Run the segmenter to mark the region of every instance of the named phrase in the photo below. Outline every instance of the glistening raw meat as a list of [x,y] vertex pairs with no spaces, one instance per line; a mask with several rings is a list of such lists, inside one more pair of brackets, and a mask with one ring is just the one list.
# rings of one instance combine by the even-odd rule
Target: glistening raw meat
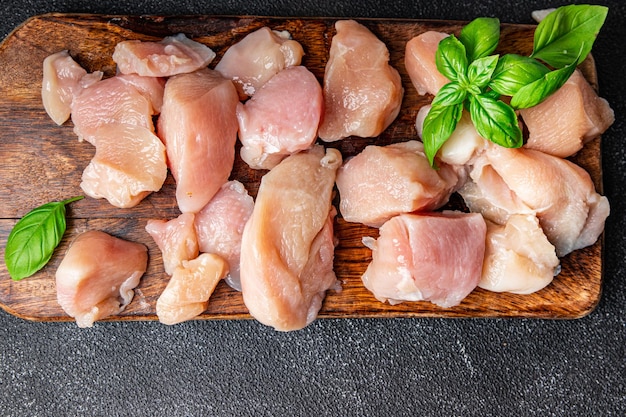
[[435,56],[440,41],[450,35],[445,33],[433,31],[428,31],[416,36],[407,42],[405,49],[405,67],[412,83],[420,95],[430,94],[435,96],[441,87],[451,81],[443,75],[437,70]]
[[145,229],[147,233],[151,236],[161,251],[165,273],[172,275],[175,269],[185,261],[196,258],[199,253],[199,249],[198,242],[194,225],[195,215],[192,213],[184,213],[175,218],[170,220],[154,219],[148,219]]

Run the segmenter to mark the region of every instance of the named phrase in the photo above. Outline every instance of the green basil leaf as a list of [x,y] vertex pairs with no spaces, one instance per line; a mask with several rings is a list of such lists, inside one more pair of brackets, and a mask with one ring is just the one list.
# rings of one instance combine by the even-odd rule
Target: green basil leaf
[[466,90],[461,87],[459,83],[455,82],[450,82],[442,87],[437,94],[433,100],[432,105],[437,106],[448,106],[463,103],[467,95]]
[[476,59],[469,66],[467,72],[467,78],[469,83],[480,88],[487,86],[497,65],[499,58],[497,54],[485,57]]
[[464,45],[453,35],[450,35],[440,41],[436,53],[436,65],[439,72],[452,81],[460,81],[465,79],[465,74],[468,64]]
[[31,276],[47,264],[66,231],[66,205],[83,198],[79,196],[62,201],[47,203],[32,210],[16,223],[9,235],[5,250],[5,263],[12,279],[19,280]]
[[422,140],[424,145],[424,150],[431,166],[434,166],[434,158],[440,148],[451,135],[455,129],[461,117],[463,109],[463,103],[459,103],[451,106],[432,106],[424,121],[422,136]]
[[531,58],[514,54],[506,54],[500,58],[496,68],[489,83],[489,87],[501,95],[512,96],[518,92],[520,88],[539,79],[550,71],[547,67],[536,60]]
[[468,61],[472,62],[480,58],[485,57],[493,53],[499,43],[500,33],[500,21],[496,18],[479,17],[468,24],[462,29],[459,39],[465,47]]
[[596,37],[605,21],[608,11],[608,7],[592,5],[569,5],[558,8],[539,23],[534,35],[533,51],[531,57],[539,59],[556,68],[562,68],[575,62],[578,64],[584,60],[591,50]]
[[509,148],[516,148],[522,146],[523,142],[522,134],[515,111],[508,105],[500,100],[496,100],[488,96],[481,95],[477,96],[470,96],[470,113],[471,119],[479,135],[501,146]]
[[541,78],[520,88],[517,93],[512,96],[510,104],[514,109],[520,109],[532,107],[540,103],[555,92],[564,85],[576,69],[576,61],[561,69],[548,72]]

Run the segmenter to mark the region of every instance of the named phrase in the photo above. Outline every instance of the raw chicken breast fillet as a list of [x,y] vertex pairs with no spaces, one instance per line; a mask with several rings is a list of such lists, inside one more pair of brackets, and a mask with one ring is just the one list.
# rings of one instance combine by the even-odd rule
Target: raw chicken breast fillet
[[172,275],[175,269],[185,261],[196,258],[199,253],[199,247],[194,224],[195,217],[193,213],[183,213],[173,220],[148,219],[145,229],[147,233],[151,236],[161,251],[165,273]]
[[216,55],[210,48],[203,44],[190,39],[182,33],[172,36],[168,36],[158,42],[131,40],[119,42],[115,48],[112,58],[117,65],[118,72],[125,74],[137,74],[142,76],[159,77],[167,77],[183,73],[188,73],[208,66]]
[[342,161],[339,151],[315,145],[311,150],[297,153],[286,158],[262,178],[252,215],[244,228],[241,252],[241,282],[244,301],[252,316],[262,323],[281,331],[297,330],[303,328],[315,319],[328,289],[339,285],[333,269],[334,249],[333,220],[336,213],[331,204],[332,193],[336,172]]
[[435,58],[437,49],[440,41],[450,35],[445,33],[433,31],[427,31],[413,38],[407,42],[405,49],[405,67],[413,85],[419,94],[423,95],[427,94],[436,95],[441,87],[451,81],[438,71]]
[[433,211],[448,202],[450,196],[465,178],[464,171],[455,169],[448,165],[441,163],[438,170],[432,169],[423,151],[423,144],[417,140],[383,146],[369,145],[360,153],[345,162],[338,172],[336,181],[340,196],[340,212],[346,221],[361,223],[374,227],[378,227],[395,215],[419,211]]
[[216,255],[204,253],[189,261],[183,261],[181,266],[176,267],[166,287],[156,302],[156,314],[161,323],[171,325],[183,322],[195,318],[207,309],[209,299],[219,282],[228,272],[228,266],[225,260]]
[[445,308],[456,306],[475,289],[480,280],[485,250],[486,224],[481,214],[445,211],[441,213],[415,214],[404,214],[394,217],[382,226],[377,240],[365,238],[364,243],[372,249],[372,260],[362,277],[363,284],[380,301],[395,304],[407,301],[428,301]]
[[326,142],[336,141],[352,135],[362,137],[375,137],[384,131],[393,121],[399,113],[404,92],[398,71],[389,64],[389,52],[385,44],[374,35],[369,29],[353,20],[340,20],[335,23],[336,33],[332,39],[329,56],[325,69],[323,90],[324,94],[324,113],[319,130],[319,137]]
[[236,116],[236,106],[239,100],[233,83],[215,71],[208,69],[202,69],[192,73],[177,75],[169,78],[166,84],[162,111],[158,121],[158,135],[166,145],[168,165],[176,182],[176,201],[181,212],[198,212],[207,204],[223,184],[227,182],[234,163],[238,124]]
[[103,73],[99,71],[90,74],[71,58],[67,49],[46,57],[43,63],[42,100],[44,108],[53,121],[61,126],[70,117],[71,109],[71,105],[74,98],[82,89],[98,81],[102,78]]
[[253,212],[254,200],[248,193],[243,184],[236,180],[232,180],[223,185],[213,198],[201,211],[196,214],[194,222],[200,251],[219,255],[227,261],[229,266],[229,271],[225,279],[228,285],[241,292],[240,273],[240,262],[241,244],[244,227]]
[[148,260],[147,248],[142,244],[119,239],[101,231],[88,231],[79,235],[71,244],[56,272],[56,282],[57,300],[65,312],[76,320],[78,327],[91,327],[95,321],[120,313],[133,300],[134,290],[147,268]]
[[608,200],[597,193],[590,176],[584,169],[567,160],[538,151],[524,148],[512,149],[492,145],[479,157],[470,174],[471,179],[459,191],[471,211],[482,213],[485,217],[499,224],[504,224],[511,214],[536,214],[547,238],[555,246],[558,257],[595,243],[604,228],[604,224],[610,210]]
[[245,104],[239,104],[237,108],[237,116],[239,124],[239,138],[242,144],[241,157],[252,169],[271,169],[287,156],[298,151],[310,148],[317,137],[317,132],[322,112],[323,103],[322,88],[314,75],[303,66],[292,66],[281,71],[264,84]]
[[242,100],[255,94],[261,86],[281,70],[291,66],[300,65],[304,51],[300,43],[292,39],[290,33],[286,31],[274,31],[265,26],[248,34],[242,39],[228,48],[221,59],[215,67],[224,77],[232,79]]
[[568,157],[579,151],[586,143],[604,133],[613,123],[615,119],[613,111],[607,101],[599,96],[586,80],[580,71],[576,70],[570,78],[558,91],[536,106],[520,110],[520,114],[530,133],[525,147],[541,151],[558,157]]

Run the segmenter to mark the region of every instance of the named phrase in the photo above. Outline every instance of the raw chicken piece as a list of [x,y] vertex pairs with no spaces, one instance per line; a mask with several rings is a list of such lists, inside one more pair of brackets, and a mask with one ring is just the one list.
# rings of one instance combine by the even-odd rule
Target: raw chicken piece
[[399,114],[404,91],[398,71],[389,65],[389,52],[385,44],[364,26],[352,20],[339,20],[335,25],[337,33],[332,39],[329,57],[326,65],[324,79],[324,113],[319,130],[320,139],[328,142],[342,139],[352,135],[363,137],[375,137],[384,131]]
[[99,71],[90,74],[71,58],[67,49],[46,57],[43,63],[42,100],[44,108],[53,121],[61,126],[70,116],[72,99],[79,93],[81,89],[86,87],[102,78],[103,73]]
[[241,243],[244,227],[252,213],[254,205],[254,200],[248,193],[243,184],[238,181],[234,180],[224,184],[212,199],[201,211],[196,214],[194,222],[200,251],[219,255],[229,263],[229,272],[225,279],[228,285],[241,292],[240,273],[240,263]]
[[155,242],[159,248],[162,254],[164,269],[168,275],[172,275],[176,267],[180,266],[184,261],[196,258],[199,253],[199,247],[194,224],[194,213],[183,213],[176,218],[168,221],[153,219],[148,220],[145,229]]
[[420,95],[430,94],[436,95],[441,87],[451,81],[438,71],[435,58],[436,52],[440,41],[450,35],[445,33],[433,31],[427,31],[413,38],[407,42],[405,49],[405,67],[413,85]]
[[207,67],[217,54],[204,44],[189,39],[182,32],[174,36],[168,36],[158,42],[131,40],[121,42],[116,45],[112,58],[116,62],[118,71],[123,74],[137,74],[142,76],[161,77],[167,77],[183,73],[189,73],[201,68]]
[[460,183],[465,179],[465,172],[459,172],[450,166],[442,163],[437,171],[431,167],[423,151],[423,144],[416,140],[384,146],[369,145],[360,153],[345,162],[338,172],[336,181],[340,196],[340,211],[345,221],[361,223],[377,228],[396,214],[420,211],[432,211],[444,205]]
[[273,31],[265,26],[253,32],[248,34],[241,40],[227,49],[223,56],[214,69],[218,71],[224,76],[234,81],[241,99],[251,96],[266,82],[281,70],[291,66],[300,65],[304,51],[300,43],[292,39],[290,33],[286,31]]
[[176,268],[165,289],[156,302],[156,313],[161,323],[171,325],[193,319],[206,310],[208,306],[208,301],[220,280],[227,274],[228,268],[226,261],[214,254],[202,253],[197,258],[183,261],[181,266]]
[[317,137],[317,131],[322,113],[323,99],[321,86],[314,75],[303,66],[292,66],[281,71],[264,84],[251,99],[237,107],[237,116],[239,123],[239,138],[242,144],[241,157],[252,169],[271,169],[287,156],[298,151],[310,148]]
[[520,113],[529,133],[526,147],[564,158],[572,155],[579,151],[586,143],[602,134],[611,126],[615,119],[613,111],[606,100],[598,96],[586,80],[580,71],[576,70],[567,82],[556,92],[538,105],[527,109],[521,109]]
[[480,280],[485,250],[486,224],[481,214],[445,211],[441,213],[417,214],[402,214],[391,219],[381,227],[378,240],[364,238],[364,243],[372,249],[372,260],[362,277],[365,286],[380,301],[395,304],[407,301],[428,301],[445,308],[456,306],[475,289]]
[[147,268],[148,260],[147,248],[142,244],[123,240],[100,231],[88,231],[79,235],[71,244],[56,272],[56,288],[58,302],[66,313],[75,319],[78,327],[91,327],[95,321],[117,314],[123,311],[133,298],[134,290]]
[[494,222],[504,224],[510,214],[536,214],[547,238],[555,246],[558,257],[595,243],[602,231],[610,210],[608,200],[597,193],[589,174],[582,168],[567,160],[538,151],[524,148],[511,149],[493,145],[477,159],[478,163],[470,173],[471,180],[459,190],[470,210],[481,213]]
[[[479,135],[472,122],[469,113],[464,111],[461,118],[452,134],[446,142],[442,145],[437,154],[438,160],[447,164],[460,166],[461,165],[471,164],[474,158],[482,152],[486,148],[488,141]],[[416,129],[421,139],[422,137],[424,121],[432,105],[426,105],[419,109],[416,119]]]
[[281,331],[301,329],[313,321],[321,307],[326,291],[338,284],[333,268],[334,251],[333,220],[336,213],[331,204],[331,196],[337,170],[342,163],[341,154],[335,149],[326,149],[316,144],[312,149],[289,156],[262,178],[252,215],[244,228],[241,253],[241,282],[244,301],[252,316],[262,323]]
[[510,216],[505,225],[500,225],[487,221],[487,228],[486,249],[482,272],[482,276],[478,286],[484,289],[497,292],[508,292],[520,294],[529,294],[540,290],[552,282],[553,278],[559,270],[559,260],[556,254],[554,246],[549,242],[540,226],[537,218],[533,215],[514,215]]
[[152,116],[159,113],[161,108],[164,86],[163,79],[133,75],[118,75],[97,82],[81,90],[79,94],[75,96],[71,106],[71,115],[75,133],[81,141],[85,140],[97,146],[95,137],[101,135],[97,130],[104,125],[120,123],[141,126],[153,132],[154,128]]
[[158,122],[158,135],[166,145],[168,163],[172,174],[176,182],[176,198],[180,211],[196,213],[202,209],[228,179],[234,163],[237,132],[236,106],[239,102],[236,90],[232,82],[221,76],[218,72],[208,69],[202,69],[192,73],[177,75],[168,79],[165,89],[163,107]]
[[94,198],[106,198],[112,205],[122,208],[134,207],[151,192],[160,190],[167,176],[167,171],[165,147],[158,137],[147,128],[130,124],[119,124],[115,123],[102,125],[93,137],[97,143],[95,155],[83,172],[81,187],[86,194]]

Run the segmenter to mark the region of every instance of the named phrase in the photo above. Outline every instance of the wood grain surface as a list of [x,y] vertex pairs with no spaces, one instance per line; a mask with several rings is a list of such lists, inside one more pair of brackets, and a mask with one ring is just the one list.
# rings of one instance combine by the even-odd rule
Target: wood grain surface
[[[107,77],[116,73],[111,57],[115,44],[126,39],[158,40],[167,35],[182,33],[211,47],[217,54],[213,67],[228,47],[250,32],[263,26],[288,31],[305,49],[303,63],[322,81],[336,18],[285,18],[182,16],[126,16],[49,14],[31,18],[9,35],[0,46],[0,159],[2,166],[0,185],[0,255],[3,259],[7,236],[17,220],[31,209],[44,203],[83,194],[79,186],[82,172],[94,154],[94,148],[86,142],[78,143],[70,121],[59,128],[46,114],[41,103],[42,62],[47,55],[66,49],[87,71],[102,70]],[[495,294],[478,288],[457,307],[444,309],[427,302],[407,302],[393,306],[378,301],[363,287],[360,278],[371,258],[371,252],[360,243],[363,236],[378,236],[375,229],[345,222],[339,217],[335,224],[339,241],[335,255],[335,271],[343,286],[342,292],[329,291],[319,315],[323,318],[371,317],[501,317],[578,318],[590,313],[600,300],[602,281],[602,239],[592,246],[575,252],[562,259],[562,271],[548,287],[531,295]],[[36,275],[18,282],[11,280],[3,261],[0,267],[0,306],[10,313],[25,319],[47,321],[71,320],[57,304],[54,275],[70,241],[83,231],[97,228],[118,237],[147,244],[149,250],[149,267],[136,290],[135,298],[125,311],[109,320],[155,320],[155,302],[167,283],[159,250],[144,229],[147,219],[171,219],[179,214],[175,201],[173,180],[169,175],[162,190],[149,196],[137,208],[117,209],[105,201],[86,198],[69,206],[67,232],[48,265]],[[400,116],[380,137],[373,139],[351,138],[329,145],[339,148],[345,158],[355,154],[371,143],[383,145],[417,138],[413,121],[420,107],[430,102],[431,98],[419,96],[411,84],[403,64],[405,42],[428,29],[458,34],[463,22],[358,19],[389,46],[392,65],[401,73],[405,94]],[[210,300],[208,309],[199,319],[250,319],[240,294],[221,282]],[[503,24],[499,53],[530,54],[534,26]],[[589,171],[600,193],[602,186],[599,137],[588,144],[573,160]],[[231,177],[242,181],[254,197],[263,172],[251,170],[238,158]],[[594,62],[589,58],[581,67],[592,84],[597,84]],[[448,207],[458,208],[463,203],[454,197]]]

